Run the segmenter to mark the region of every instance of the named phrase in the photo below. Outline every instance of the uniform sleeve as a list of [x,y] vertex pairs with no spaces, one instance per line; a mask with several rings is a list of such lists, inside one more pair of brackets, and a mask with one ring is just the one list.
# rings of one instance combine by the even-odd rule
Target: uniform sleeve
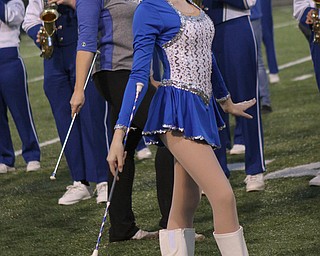
[[134,41],[133,45],[134,49],[133,63],[131,73],[126,88],[121,109],[117,123],[117,127],[128,127],[131,113],[134,103],[136,92],[136,84],[139,82],[143,83],[144,85],[137,101],[137,109],[141,102],[147,90],[150,71],[151,60],[153,56],[155,42],[157,35],[159,35],[163,27],[160,15],[155,8],[147,4],[140,4],[135,11],[133,22],[133,31]]
[[78,20],[78,29],[79,29],[77,50],[87,51],[92,52],[97,52],[97,46],[98,26],[101,12],[102,8],[102,0],[76,0],[76,8]]
[[229,93],[226,86],[220,71],[219,69],[214,55],[212,53],[212,73],[211,77],[213,92],[213,94],[217,101],[221,101],[226,99],[229,97]]
[[29,3],[26,9],[26,12],[23,24],[22,25],[23,30],[28,34],[28,36],[32,38],[37,45],[39,47],[41,46],[37,43],[36,43],[37,35],[39,30],[42,25],[42,22],[40,18],[40,15],[43,9],[42,0],[29,0]]
[[[236,8],[243,9],[243,10],[247,10],[254,6],[256,2],[256,0],[213,0],[213,1],[227,4]],[[262,0],[264,1],[266,0]]]
[[8,1],[0,0],[0,19],[9,26],[20,26],[23,21],[25,12],[25,8],[23,2],[20,0],[14,0]]

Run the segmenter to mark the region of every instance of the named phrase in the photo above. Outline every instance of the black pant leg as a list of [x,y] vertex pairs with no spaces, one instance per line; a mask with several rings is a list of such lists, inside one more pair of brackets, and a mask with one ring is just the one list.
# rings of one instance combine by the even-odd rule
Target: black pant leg
[[[139,229],[136,225],[135,221],[135,217],[132,208],[132,193],[133,183],[135,172],[135,166],[134,159],[135,149],[142,136],[141,135],[142,130],[138,129],[130,130],[125,149],[127,152],[124,168],[122,173],[119,173],[119,179],[116,183],[115,188],[109,209],[109,213],[111,226],[109,230],[109,238],[110,242],[126,240],[130,239]],[[109,184],[112,184],[113,180],[113,176],[110,172],[109,174],[110,179]],[[109,191],[110,193],[111,186],[109,186]]]
[[157,191],[157,197],[160,210],[161,214],[161,218],[159,222],[159,226],[166,229],[167,225],[168,219],[172,201],[173,188],[174,178],[174,158],[170,151],[165,147],[158,147],[155,158],[156,179]]

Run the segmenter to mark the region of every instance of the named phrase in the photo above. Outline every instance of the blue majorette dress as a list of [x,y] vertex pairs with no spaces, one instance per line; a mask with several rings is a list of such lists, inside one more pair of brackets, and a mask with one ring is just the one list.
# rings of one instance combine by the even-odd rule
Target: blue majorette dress
[[163,65],[163,75],[161,83],[155,94],[150,106],[148,118],[143,132],[148,143],[162,145],[158,135],[171,130],[181,131],[185,138],[202,141],[214,147],[220,147],[218,130],[224,127],[224,123],[218,112],[216,100],[225,100],[229,95],[211,51],[211,47],[214,34],[214,26],[210,18],[201,10],[199,16],[185,16],[180,12],[167,0],[144,0],[136,9],[133,26],[134,34],[134,60],[132,70],[117,123],[116,128],[124,128],[128,127],[131,111],[134,103],[136,82],[141,82],[145,85],[138,99],[139,105],[147,89],[150,67],[150,62],[155,48]]

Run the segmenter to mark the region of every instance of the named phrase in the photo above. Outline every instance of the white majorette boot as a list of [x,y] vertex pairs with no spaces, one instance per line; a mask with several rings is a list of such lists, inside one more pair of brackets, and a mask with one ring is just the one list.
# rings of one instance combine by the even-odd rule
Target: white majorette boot
[[194,256],[195,238],[195,230],[191,228],[188,228],[184,229],[180,229],[168,230],[166,229],[160,230],[159,235],[161,254],[163,256]]
[[243,233],[243,228],[240,226],[239,230],[235,232],[232,233],[218,234],[213,233],[214,237],[219,248],[220,252],[222,256],[249,256],[246,244]]

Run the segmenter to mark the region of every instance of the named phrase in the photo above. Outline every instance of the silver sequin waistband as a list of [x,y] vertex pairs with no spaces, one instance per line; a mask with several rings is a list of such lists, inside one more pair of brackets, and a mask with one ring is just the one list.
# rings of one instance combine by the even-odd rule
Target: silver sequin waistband
[[201,97],[205,104],[208,105],[212,96],[212,92],[210,95],[208,95],[203,91],[198,89],[200,87],[195,84],[191,83],[187,83],[179,81],[177,81],[169,79],[163,79],[160,86],[172,86],[178,89],[181,89],[192,93]]

